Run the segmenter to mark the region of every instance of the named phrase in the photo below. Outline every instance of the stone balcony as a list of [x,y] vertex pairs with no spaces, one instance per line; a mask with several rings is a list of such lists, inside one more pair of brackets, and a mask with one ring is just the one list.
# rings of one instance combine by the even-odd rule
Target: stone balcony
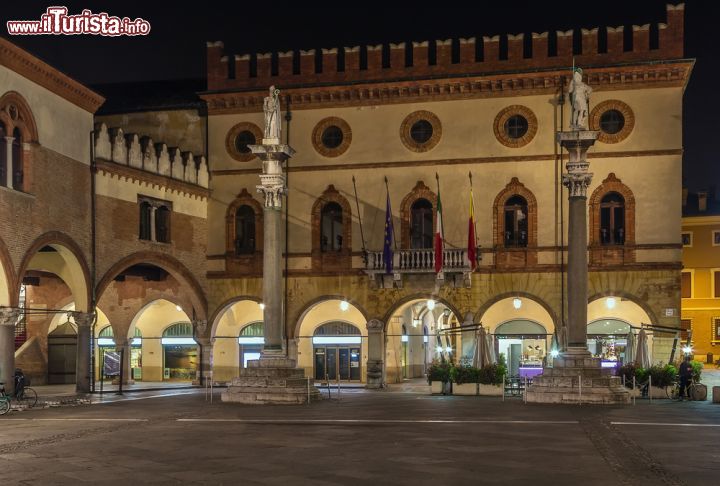
[[[393,252],[393,265],[392,274],[387,274],[382,251],[372,251],[368,252],[365,271],[376,284],[385,288],[402,287],[403,279],[411,275],[426,274],[435,274],[435,253],[433,249],[400,249]],[[436,275],[437,284],[444,284],[458,287],[462,286],[469,287],[471,270],[470,263],[467,258],[467,249],[445,249],[443,270]]]

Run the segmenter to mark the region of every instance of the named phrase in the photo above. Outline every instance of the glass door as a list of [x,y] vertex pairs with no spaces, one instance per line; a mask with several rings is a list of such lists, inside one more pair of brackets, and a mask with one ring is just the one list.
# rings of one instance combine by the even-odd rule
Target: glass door
[[339,351],[339,374],[340,380],[350,380],[350,348],[339,348],[338,353]]
[[326,364],[327,378],[331,381],[336,381],[338,376],[337,371],[337,367],[338,359],[337,361],[338,349],[336,348],[325,348],[326,354]]
[[326,367],[325,362],[325,348],[315,348],[315,380],[321,381],[325,379],[325,371]]
[[361,381],[360,356],[360,348],[350,348],[350,380],[357,381]]

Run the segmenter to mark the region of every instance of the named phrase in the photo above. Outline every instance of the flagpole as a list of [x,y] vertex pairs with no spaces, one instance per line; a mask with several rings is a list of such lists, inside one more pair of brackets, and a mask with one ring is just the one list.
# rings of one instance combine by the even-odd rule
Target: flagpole
[[[436,181],[438,193],[438,198],[440,198],[440,194],[439,177],[438,173],[436,171]],[[442,229],[442,233],[441,236],[444,244],[444,223],[441,229]]]
[[[397,250],[397,239],[395,234],[394,225],[393,223],[392,227],[393,235],[393,239],[394,249]],[[389,200],[389,189],[388,180],[387,176],[384,176],[384,179],[386,187],[387,194]]]
[[353,174],[352,179],[353,185],[357,211],[361,236],[362,244],[363,257],[363,261],[367,264],[368,257],[367,252],[365,245],[364,235],[362,221],[362,216],[361,218],[359,203],[356,186],[356,180]]
[[474,242],[476,248],[477,246],[477,228],[476,221],[474,217],[474,201],[473,184],[472,173],[470,170],[469,173],[470,186],[471,198],[471,202],[473,217],[474,237],[475,241]]

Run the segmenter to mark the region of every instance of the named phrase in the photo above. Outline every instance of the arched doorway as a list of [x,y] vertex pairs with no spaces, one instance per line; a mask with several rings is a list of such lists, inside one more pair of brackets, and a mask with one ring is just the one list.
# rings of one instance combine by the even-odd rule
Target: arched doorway
[[[20,265],[17,286],[18,304],[21,309],[21,315],[15,328],[16,350],[14,357],[14,367],[20,368],[34,383],[76,383],[77,391],[86,392],[90,390],[91,363],[91,327],[93,320],[89,312],[90,300],[89,273],[82,251],[74,241],[62,233],[52,232],[39,237],[30,247]],[[66,310],[81,312],[68,317]]]
[[[592,299],[588,305],[588,348],[595,357],[601,358],[604,367],[615,367],[624,362],[624,357],[626,352],[627,334],[634,328],[636,333],[643,325],[654,324],[653,319],[644,308],[634,301],[630,296],[610,295],[604,295]],[[657,331],[648,331],[648,346],[653,362],[669,362],[675,337],[675,333],[664,333]]]
[[[132,335],[132,340],[130,344],[130,360],[125,363],[127,373],[134,373],[132,360],[133,354],[133,344],[137,337],[141,337],[141,345],[139,351],[139,364],[141,380],[145,382],[158,382],[167,380],[182,381],[191,381],[196,379],[197,368],[189,369],[197,365],[197,344],[193,337],[193,329],[189,318],[183,308],[179,305],[164,299],[156,299],[146,304],[136,313],[131,322],[127,334],[128,338]],[[179,326],[173,327],[174,323]]]
[[163,381],[191,381],[196,380],[199,361],[198,346],[193,337],[193,330],[192,325],[189,321],[173,323],[163,331],[162,336],[161,343],[163,347],[163,366],[164,370]]
[[211,335],[213,339],[213,380],[221,382],[228,382],[239,375],[239,368],[247,366],[247,360],[258,359],[264,342],[263,333],[263,309],[259,301],[251,298],[240,298],[227,304],[219,311],[212,324]]
[[427,366],[435,360],[452,360],[457,362],[462,359],[465,340],[459,331],[460,321],[457,315],[445,301],[431,297],[409,298],[392,310],[387,319],[385,341],[385,383],[401,383],[406,379],[424,379]]
[[350,323],[341,321],[336,321],[322,324],[315,329],[312,338],[313,350],[314,380],[319,381],[337,382],[336,381],[361,382],[361,355],[362,335],[360,329]]
[[503,354],[507,362],[508,372],[511,376],[531,377],[541,373],[544,365],[551,361],[549,355],[552,348],[552,337],[555,331],[554,321],[546,306],[537,298],[524,294],[518,294],[500,299],[487,308],[481,317],[480,322],[494,337],[495,346],[497,355]]
[[[108,324],[103,327],[98,326],[99,330],[96,340],[97,372],[98,381],[103,377],[102,369],[105,354],[109,352],[120,352],[121,350],[117,345],[112,326]],[[136,327],[133,336],[130,340],[130,355],[129,359],[130,375],[128,378],[134,381],[142,381],[142,333],[140,329]]]
[[[305,375],[317,380],[324,380],[326,371],[329,379],[334,382],[339,378],[341,382],[366,382],[367,354],[367,321],[364,313],[354,304],[339,298],[327,298],[311,304],[300,314],[295,331],[295,338],[290,343],[296,349],[297,365],[305,370]],[[291,357],[293,352],[291,347]]]

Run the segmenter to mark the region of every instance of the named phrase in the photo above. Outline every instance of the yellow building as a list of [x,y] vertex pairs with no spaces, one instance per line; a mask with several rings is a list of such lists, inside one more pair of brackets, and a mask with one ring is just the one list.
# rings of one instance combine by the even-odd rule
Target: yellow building
[[[634,26],[630,45],[621,27],[609,29],[601,42],[597,29],[585,30],[574,40],[572,31],[534,34],[528,44],[521,35],[453,39],[335,49],[230,55],[221,42],[208,43],[208,90],[200,95],[208,105],[208,147],[212,195],[208,203],[208,274],[209,331],[216,342],[214,362],[218,380],[234,376],[244,359],[236,341],[247,327],[261,320],[262,202],[256,191],[261,164],[248,147],[263,138],[263,100],[271,84],[280,88],[284,114],[283,135],[297,153],[288,163],[287,234],[285,303],[287,350],[312,377],[379,383],[421,376],[427,362],[442,355],[460,358],[471,353],[471,337],[444,331],[463,324],[482,322],[497,338],[496,348],[508,356],[511,372],[546,359],[553,336],[565,326],[567,194],[560,182],[566,158],[555,141],[555,133],[568,127],[569,110],[564,98],[573,58],[592,88],[590,124],[601,135],[590,153],[593,179],[588,191],[589,329],[593,354],[622,360],[625,333],[644,324],[679,329],[681,246],[679,242],[682,152],[682,97],[693,63],[683,58],[683,5],[667,7],[667,23],[659,25],[652,43],[648,26]],[[386,176],[396,242],[394,272],[387,273],[382,258],[386,204]],[[473,175],[475,217],[480,259],[474,272],[467,259],[470,171]],[[445,267],[442,276],[434,273],[433,239],[441,198],[445,241]],[[654,335],[653,360],[668,361],[675,332]]]
[[720,302],[720,206],[713,193],[703,192],[692,194],[685,192],[683,202],[682,241],[683,246],[682,295],[682,328],[692,330],[691,339],[695,359],[710,363],[720,358]]

